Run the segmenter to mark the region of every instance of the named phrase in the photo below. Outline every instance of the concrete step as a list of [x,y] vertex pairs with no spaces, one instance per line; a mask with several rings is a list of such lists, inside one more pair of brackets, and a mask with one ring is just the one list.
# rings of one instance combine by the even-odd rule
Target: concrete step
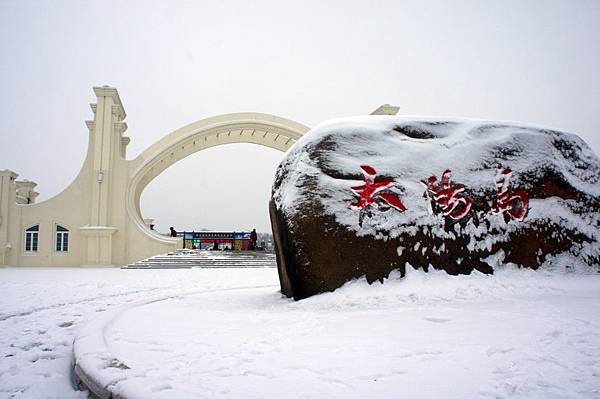
[[215,251],[180,250],[170,253],[156,256],[122,267],[125,269],[166,269],[189,268],[195,267],[202,268],[253,268],[276,267],[276,258],[274,253],[262,251]]

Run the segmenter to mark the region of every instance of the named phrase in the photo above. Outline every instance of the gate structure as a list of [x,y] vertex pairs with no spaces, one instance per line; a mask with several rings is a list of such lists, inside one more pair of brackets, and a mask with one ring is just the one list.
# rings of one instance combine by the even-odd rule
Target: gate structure
[[126,149],[131,139],[123,134],[127,129],[125,110],[116,88],[104,86],[93,88],[98,101],[90,106],[95,118],[86,122],[89,132],[89,145],[83,167],[73,183],[57,196],[36,204],[35,182],[16,180],[18,175],[10,170],[0,171],[0,265],[25,266],[108,266],[128,264],[151,256],[171,251],[181,246],[181,239],[163,236],[150,229],[144,221],[140,211],[140,197],[145,187],[164,170],[183,158],[207,148],[229,143],[255,143],[286,152],[309,128],[296,122],[272,115],[256,113],[239,113],[216,116],[189,124],[171,133],[131,160],[126,160]]

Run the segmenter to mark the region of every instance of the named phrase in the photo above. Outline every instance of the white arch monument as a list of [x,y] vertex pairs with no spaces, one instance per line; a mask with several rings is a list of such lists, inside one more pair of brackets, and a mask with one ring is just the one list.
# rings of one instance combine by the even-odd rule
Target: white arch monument
[[[98,100],[91,106],[95,119],[86,122],[89,132],[89,142],[87,154],[81,170],[70,186],[53,198],[36,204],[35,183],[27,180],[17,181],[17,174],[9,170],[0,170],[0,265],[23,266],[103,266],[124,265],[181,247],[181,239],[163,236],[150,229],[142,218],[140,207],[141,192],[159,174],[174,163],[198,151],[218,145],[234,143],[253,143],[285,151],[310,129],[296,122],[272,115],[256,113],[235,113],[208,118],[183,127],[166,136],[132,160],[126,160],[126,148],[130,141],[124,134],[127,129],[125,110],[116,88],[105,86],[93,88]],[[385,104],[371,114],[397,114],[398,108]]]

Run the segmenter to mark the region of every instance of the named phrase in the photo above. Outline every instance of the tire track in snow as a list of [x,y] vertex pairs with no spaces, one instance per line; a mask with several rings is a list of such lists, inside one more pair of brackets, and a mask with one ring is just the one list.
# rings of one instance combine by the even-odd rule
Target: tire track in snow
[[[125,293],[121,293],[115,294],[98,296],[90,298],[87,298],[75,301],[66,302],[40,307],[31,309],[27,311],[18,312],[13,314],[0,314],[0,322],[5,321],[11,319],[15,317],[23,317],[31,315],[31,314],[47,310],[84,303],[105,299],[111,298],[122,297],[130,295],[134,295],[147,292],[152,292],[165,289],[164,287],[151,288],[153,289],[130,291]],[[173,287],[169,287],[168,289]]]

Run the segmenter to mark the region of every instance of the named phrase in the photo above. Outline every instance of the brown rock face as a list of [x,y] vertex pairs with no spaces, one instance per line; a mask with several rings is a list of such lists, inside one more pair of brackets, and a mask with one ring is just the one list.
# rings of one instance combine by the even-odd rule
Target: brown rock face
[[270,208],[282,293],[297,299],[336,289],[351,279],[365,276],[368,282],[385,279],[396,268],[404,275],[407,265],[427,270],[432,267],[454,275],[473,272],[493,273],[494,269],[510,262],[522,267],[598,267],[600,263],[600,159],[575,135],[511,124],[465,120],[443,120],[371,117],[338,121],[312,130],[289,151],[277,171]]

